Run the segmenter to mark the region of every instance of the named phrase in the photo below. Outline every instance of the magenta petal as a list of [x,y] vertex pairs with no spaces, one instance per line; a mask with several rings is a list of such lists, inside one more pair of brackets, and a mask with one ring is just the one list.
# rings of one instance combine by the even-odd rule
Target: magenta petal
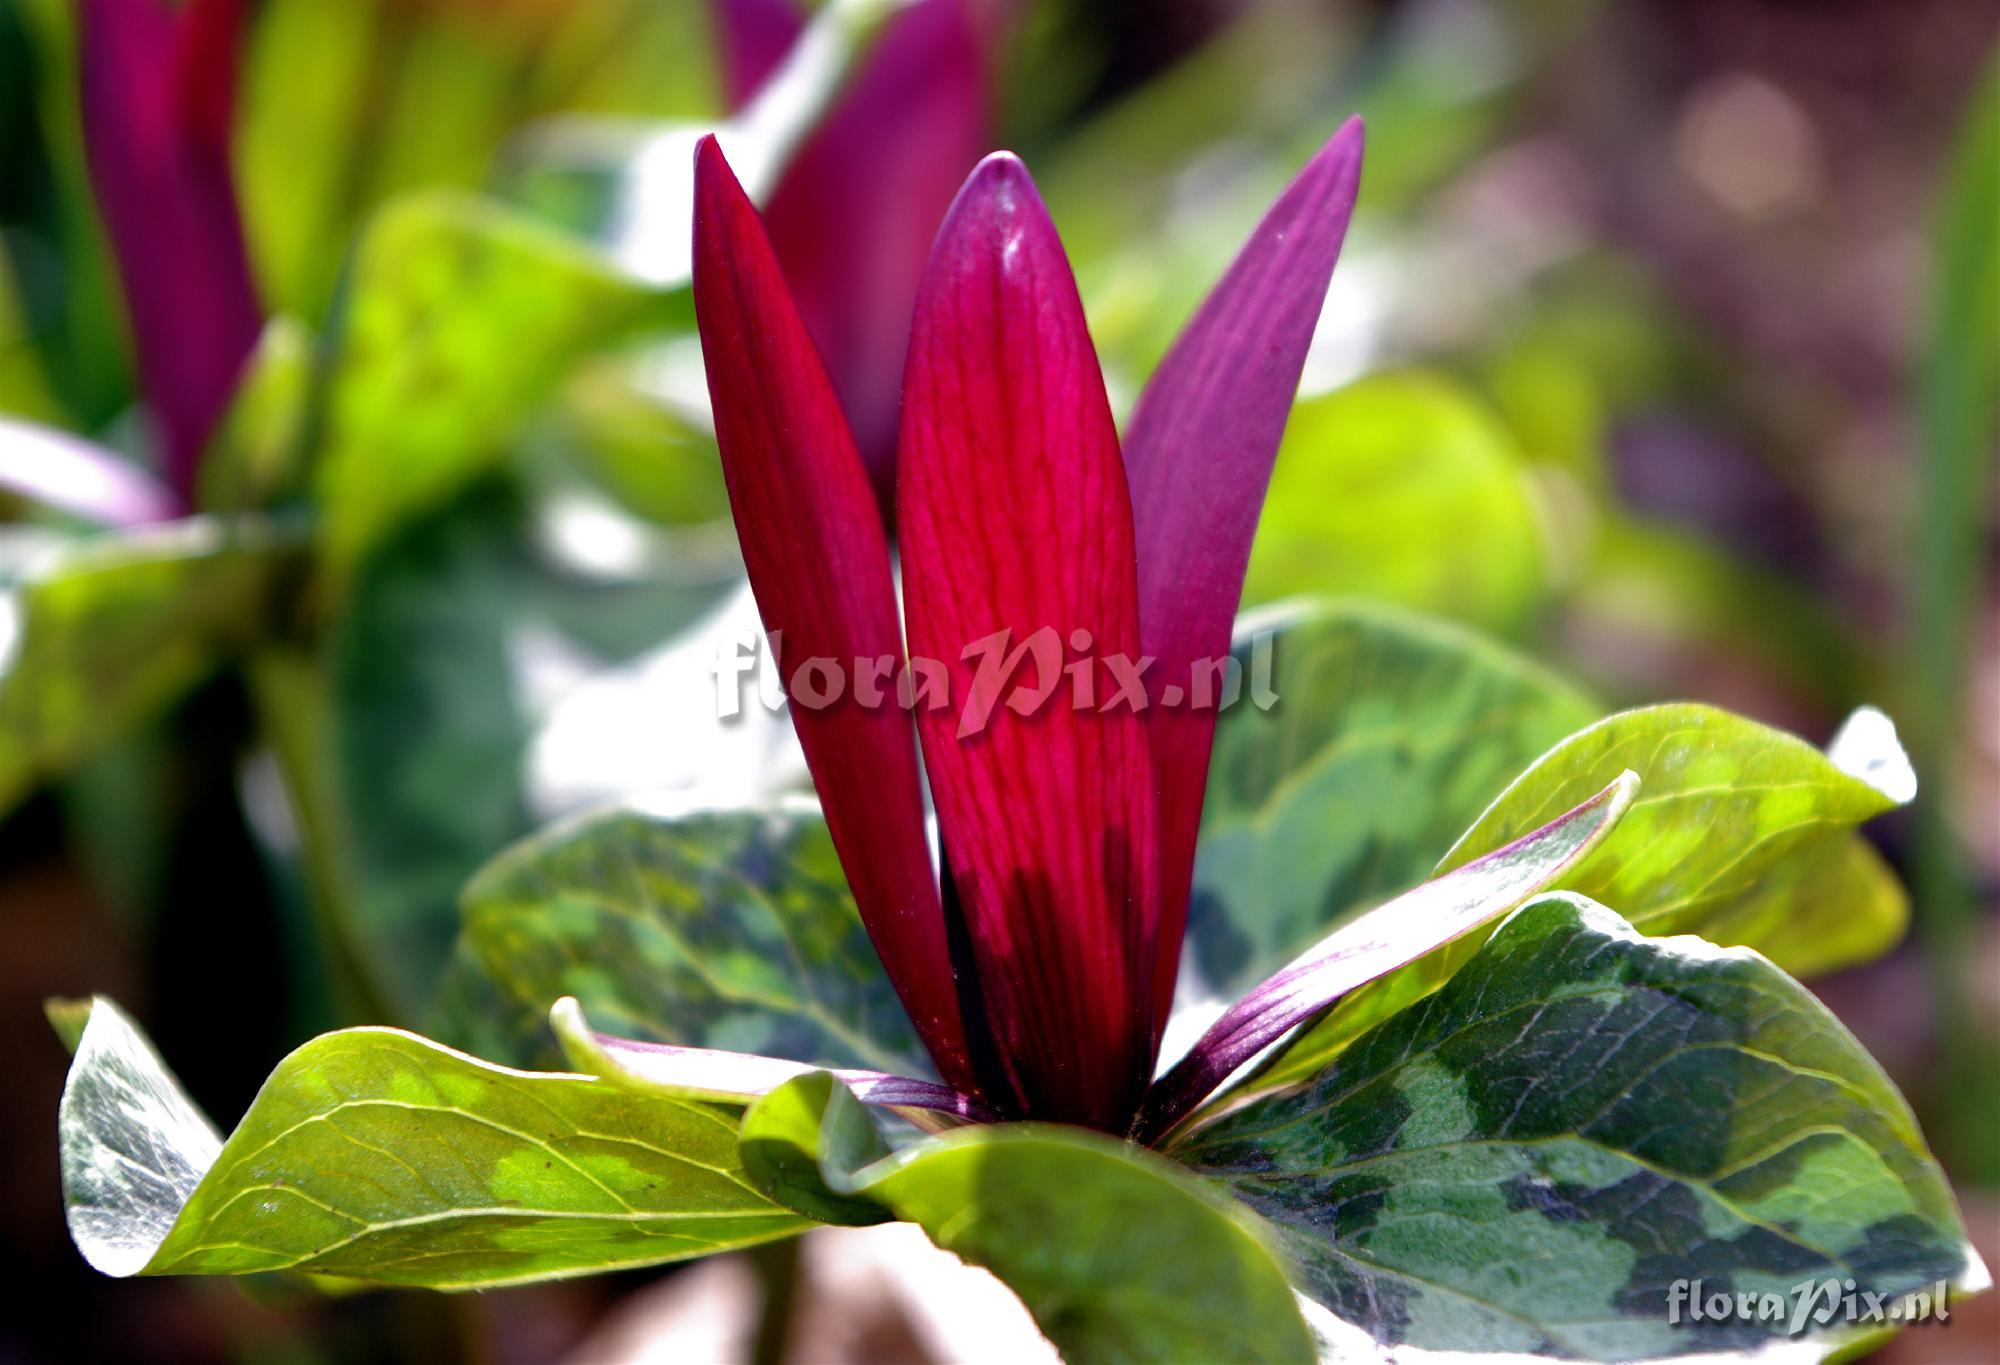
[[731,110],[740,109],[753,97],[782,62],[804,28],[805,17],[793,0],[711,0],[709,8],[720,55],[727,102]]
[[[886,539],[873,494],[822,364],[792,302],[756,213],[711,136],[697,150],[693,291],[724,474],[751,584],[787,682],[810,659],[830,660],[851,671],[856,659],[901,661],[902,646]],[[966,1088],[972,1081],[925,830],[914,737],[908,714],[894,705],[863,707],[851,693],[821,709],[794,703],[791,714],[860,912],[892,982],[946,1080]]]
[[[1130,508],[1113,422],[1071,271],[1045,209],[1022,163],[999,153],[977,167],[941,227],[918,294],[905,382],[898,489],[910,655],[940,663],[950,676],[949,705],[917,710],[931,786],[999,1067],[1007,1074],[986,1090],[1034,1117],[1121,1128],[1150,1072],[1154,1046],[1150,970],[1156,824],[1144,716],[1130,707],[1076,708],[1067,665],[1094,670],[1102,702],[1113,692],[1101,659],[1140,654]],[[1012,681],[1050,690],[1035,708],[1028,691],[977,680],[982,646],[1032,647]]]
[[[1141,613],[1146,650],[1156,656],[1155,689],[1172,684],[1188,696],[1193,663],[1226,658],[1249,554],[1274,461],[1357,192],[1364,140],[1361,121],[1347,121],[1280,195],[1154,373],[1136,406],[1124,441],[1138,546]],[[1161,795],[1162,922],[1157,937],[1156,989],[1165,999],[1176,979],[1215,718],[1213,707],[1162,707],[1153,713],[1153,744]]]
[[79,37],[82,120],[88,165],[100,212],[118,264],[135,343],[141,387],[165,445],[167,478],[184,499],[191,491],[203,447],[235,388],[240,369],[259,339],[261,315],[228,165],[231,100],[246,0],[191,0],[177,15],[155,0],[81,0]]
[[170,519],[178,513],[178,502],[170,491],[114,452],[61,431],[0,416],[0,487],[49,507],[107,526],[130,526]]
[[891,502],[900,388],[912,304],[931,239],[959,184],[990,146],[994,110],[989,55],[995,19],[968,0],[918,0],[889,20],[829,114],[791,162],[765,209],[770,235],[809,330],[819,344],[880,498]]
[[1152,1089],[1132,1135],[1140,1141],[1154,1142],[1256,1054],[1342,996],[1499,916],[1546,887],[1588,855],[1623,816],[1639,786],[1638,775],[1627,771],[1599,794],[1512,844],[1436,878],[1346,924],[1233,1004]]

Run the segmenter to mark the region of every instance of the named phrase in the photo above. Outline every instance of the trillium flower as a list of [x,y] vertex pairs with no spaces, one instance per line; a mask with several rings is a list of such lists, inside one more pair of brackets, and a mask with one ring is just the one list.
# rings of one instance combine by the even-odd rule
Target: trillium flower
[[247,10],[247,0],[190,0],[177,10],[158,0],[80,0],[78,32],[82,126],[90,179],[119,270],[136,350],[140,387],[160,431],[167,480],[184,501],[191,491],[204,446],[228,404],[244,362],[256,344],[263,323],[230,171],[233,90]]
[[[1350,121],[1283,192],[1150,381],[1121,446],[1068,261],[1025,166],[1005,152],[981,161],[944,217],[918,289],[903,387],[897,497],[906,609],[899,616],[888,541],[855,440],[759,218],[711,138],[697,149],[694,290],[722,461],[751,584],[784,669],[804,660],[872,660],[910,680],[936,660],[934,696],[906,681],[899,705],[853,696],[791,712],[861,918],[943,1081],[839,1072],[862,1101],[959,1120],[1045,1119],[1155,1140],[1258,1052],[1342,994],[1515,906],[1586,852],[1631,796],[1626,777],[1537,833],[1350,924],[1232,1007],[1171,1071],[1154,1076],[1175,983],[1215,714],[1173,683],[1226,654],[1259,506],[1358,186],[1362,135]],[[798,1063],[587,1036],[573,1005],[557,1016],[566,1041],[650,1082],[700,1094],[755,1094],[811,1068]],[[996,681],[979,664],[981,650],[1038,635],[1068,646]],[[1109,699],[1076,683],[1116,658],[1157,669],[1155,685]],[[928,781],[943,864],[933,872],[922,797]]]

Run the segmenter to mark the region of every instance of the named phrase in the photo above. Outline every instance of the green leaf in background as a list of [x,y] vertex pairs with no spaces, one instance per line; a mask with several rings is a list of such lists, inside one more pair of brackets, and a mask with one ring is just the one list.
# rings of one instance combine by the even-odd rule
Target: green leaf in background
[[344,581],[391,531],[454,496],[503,454],[509,437],[582,356],[674,316],[671,300],[622,275],[576,240],[490,202],[444,192],[402,198],[384,210],[366,230],[346,281],[333,358],[322,382],[317,489],[324,522],[322,553],[337,581]]
[[615,664],[669,637],[713,604],[730,584],[643,579],[604,582],[575,579],[543,553],[530,510],[504,481],[491,477],[385,543],[362,569],[328,638],[325,666],[314,666],[309,684],[324,691],[326,764],[341,813],[340,859],[349,916],[399,1021],[422,1018],[443,978],[459,928],[458,892],[494,852],[534,828],[523,789],[528,750],[548,697],[535,695],[534,675],[553,659],[563,671]]
[[1444,990],[1364,1036],[1305,1087],[1251,1103],[1189,1136],[1173,1153],[1216,1177],[1277,1226],[1312,1298],[1381,1342],[1617,1360],[1752,1348],[1784,1337],[1783,1322],[1667,1322],[1672,1282],[1704,1277],[1712,1290],[1788,1293],[1803,1280],[1833,1278],[1884,1294],[1983,1280],[1946,1185],[1894,1086],[1827,1009],[1763,957],[1690,938],[1648,939],[1584,898],[1556,894],[1518,910]]
[[420,186],[475,189],[490,179],[509,139],[530,119],[554,112],[595,112],[652,117],[713,117],[719,109],[705,6],[637,0],[595,0],[585,5],[504,4],[477,8],[390,0],[265,0],[249,33],[236,136],[238,183],[263,294],[275,307],[320,318],[346,245],[370,211],[395,194]]
[[555,415],[553,441],[567,460],[627,511],[656,524],[675,528],[725,522],[730,512],[714,435],[692,418],[631,384],[627,367],[599,366],[586,367],[563,392]]
[[1519,772],[1547,749],[1601,714],[1593,703],[1544,669],[1468,631],[1382,606],[1346,601],[1289,603],[1246,615],[1239,623],[1236,653],[1248,672],[1256,638],[1269,636],[1276,704],[1268,711],[1240,703],[1218,716],[1186,947],[1205,984],[1227,999],[1239,995],[1351,915],[1425,880],[1457,837]]
[[[548,1009],[558,998],[573,994],[601,1028],[628,1037],[920,1076],[932,1071],[860,921],[824,820],[813,802],[802,798],[762,809],[657,813],[628,809],[598,813],[537,836],[503,853],[464,890],[460,972],[498,985],[517,1053],[526,1041],[545,1039]],[[453,1026],[476,1030],[481,1021],[453,1015]]]
[[315,337],[298,319],[280,314],[267,321],[256,348],[246,363],[224,419],[205,450],[198,476],[197,505],[204,510],[227,513],[264,509],[295,490],[305,449],[313,373]]
[[15,269],[5,253],[0,251],[0,414],[22,417],[53,426],[65,425],[63,411],[48,383],[42,362],[36,351],[29,318],[17,286]]
[[868,1120],[852,1096],[838,1104],[835,1079],[821,1072],[789,1082],[754,1104],[743,1118],[746,1157],[782,1190],[828,1211],[827,1198],[872,1202],[901,1219],[919,1224],[940,1247],[991,1271],[1019,1296],[1040,1328],[1069,1360],[1096,1362],[1181,1360],[1310,1361],[1317,1356],[1282,1270],[1254,1223],[1215,1192],[1151,1152],[1079,1129],[1031,1124],[984,1125],[925,1140],[859,1167],[848,1163],[874,1154],[880,1141],[854,1129]]
[[1503,631],[1521,626],[1545,592],[1545,551],[1527,469],[1505,428],[1468,393],[1443,376],[1412,372],[1378,375],[1294,406],[1281,448],[1245,579],[1244,600],[1253,604],[1299,593],[1336,593],[1384,599]]
[[494,1067],[399,1030],[357,1029],[320,1036],[281,1061],[227,1143],[189,1101],[143,1036],[116,1006],[99,999],[78,1041],[59,1116],[64,1195],[71,1233],[89,1263],[107,1275],[238,1274],[283,1270],[408,1286],[474,1288],[673,1261],[790,1235],[804,1222],[754,1191],[737,1165],[735,1117],[707,1106],[640,1097],[597,1079]]
[[1989,1082],[1996,1059],[1991,1030],[1980,1023],[1975,977],[1982,910],[1960,831],[1953,826],[1952,794],[1963,790],[1972,747],[1964,739],[1979,705],[1968,698],[1990,573],[2000,391],[2000,294],[2000,57],[1991,57],[1966,110],[1937,208],[1932,244],[1926,336],[1917,390],[1922,476],[1914,543],[1905,560],[1914,565],[1914,639],[1906,652],[1915,757],[1929,790],[1914,812],[1914,875],[1933,986],[1933,1016],[1942,1054],[1935,1083],[1934,1129],[1960,1175],[2000,1183]]
[[194,520],[86,538],[60,545],[31,564],[0,597],[0,810],[19,801],[35,783],[64,770],[120,731],[148,717],[208,675],[229,650],[261,628],[270,581],[290,542],[268,526]]

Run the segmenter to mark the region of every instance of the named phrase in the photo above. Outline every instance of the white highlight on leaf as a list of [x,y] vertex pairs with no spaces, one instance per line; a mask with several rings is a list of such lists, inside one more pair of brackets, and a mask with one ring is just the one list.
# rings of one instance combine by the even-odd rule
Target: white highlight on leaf
[[1871,786],[1899,804],[1911,802],[1918,792],[1918,779],[1890,717],[1872,705],[1857,708],[1841,726],[1827,747],[1828,759],[1843,772]]
[[101,1273],[122,1278],[140,1273],[152,1259],[196,1187],[221,1152],[222,1138],[211,1122],[200,1112],[129,1017],[109,1000],[98,997],[78,1044],[59,1107],[60,1167],[69,1231],[86,1260]]
[[528,756],[526,780],[530,808],[544,821],[605,802],[647,794],[680,793],[707,807],[737,806],[809,786],[806,766],[789,715],[751,703],[726,719],[717,715],[715,665],[719,650],[743,638],[762,638],[762,624],[746,581],[715,610],[657,651],[592,676],[552,704]]

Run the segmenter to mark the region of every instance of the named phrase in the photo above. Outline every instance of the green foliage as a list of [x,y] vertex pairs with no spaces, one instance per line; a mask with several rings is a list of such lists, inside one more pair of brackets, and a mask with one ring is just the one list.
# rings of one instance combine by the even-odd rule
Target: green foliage
[[[1815,907],[1811,915],[1764,914],[1772,871],[1832,854],[1854,841],[1853,827],[1907,800],[1842,769],[1828,755],[1792,736],[1709,706],[1672,704],[1625,711],[1569,738],[1520,776],[1453,848],[1443,866],[1458,866],[1520,837],[1627,768],[1640,771],[1646,790],[1611,840],[1563,883],[1565,888],[1614,904],[1649,933],[1697,932],[1719,943],[1747,942],[1791,970],[1799,962],[1864,961],[1891,946],[1902,925],[1900,897],[1882,904],[1882,887],[1856,883],[1847,903]],[[1727,931],[1740,924],[1764,930],[1756,939],[1738,938]],[[1829,943],[1824,936],[1844,923],[1852,939]]]
[[[1756,947],[1784,967],[1823,969],[1869,959],[1894,944],[1908,915],[1904,895],[1877,855],[1858,844],[1854,826],[1899,804],[1898,799],[1840,768],[1826,755],[1792,736],[1709,706],[1674,704],[1625,711],[1581,731],[1550,751],[1510,785],[1450,852],[1441,866],[1456,867],[1533,830],[1627,769],[1641,774],[1642,794],[1606,842],[1554,886],[1615,904],[1644,932],[1700,934],[1712,941]],[[1358,1034],[1437,988],[1478,947],[1476,935],[1432,954],[1350,997],[1291,1046],[1262,1080],[1277,1085],[1312,1075]]]
[[1550,747],[1600,714],[1591,701],[1534,664],[1463,630],[1370,603],[1298,602],[1246,616],[1238,627],[1237,658],[1250,670],[1254,639],[1269,635],[1276,703],[1269,711],[1241,703],[1220,713],[1214,743],[1189,925],[1188,949],[1206,984],[1227,996],[1246,990],[1348,917],[1422,881],[1460,834],[1517,773]]
[[542,113],[597,111],[659,117],[708,117],[716,112],[711,46],[700,6],[633,0],[596,0],[584,6],[408,4],[401,0],[266,0],[250,30],[236,142],[239,187],[263,294],[279,307],[316,320],[326,304],[342,254],[359,225],[386,200],[419,186],[474,190],[490,178],[524,123]]
[[[774,1178],[768,1188],[821,1207],[827,1194],[864,1199],[924,1228],[939,1246],[992,1271],[1019,1295],[1041,1329],[1071,1361],[1168,1360],[1310,1361],[1316,1356],[1278,1261],[1244,1212],[1154,1154],[1082,1130],[1026,1123],[975,1127],[932,1138],[860,1167],[850,1163],[875,1148],[854,1126],[868,1121],[857,1102],[836,1100],[837,1081],[823,1073],[791,1081],[748,1110],[743,1130],[746,1147],[763,1148],[758,1167]],[[791,1147],[788,1158],[770,1149]]]
[[195,1108],[128,1017],[99,999],[79,1039],[59,1116],[64,1191],[72,1235],[89,1262],[108,1275],[237,1274],[282,1270],[409,1286],[466,1289],[678,1260],[792,1234],[803,1222],[750,1187],[737,1160],[734,1116],[707,1106],[639,1096],[589,1077],[508,1071],[392,1029],[356,1029],[321,1036],[281,1061],[227,1143]]
[[[797,800],[758,810],[656,813],[620,809],[595,814],[526,841],[498,857],[465,889],[460,969],[498,987],[514,1049],[544,1047],[546,1011],[558,997],[573,996],[608,1031],[646,1040],[770,1055],[814,1063],[924,1076],[929,1064],[866,936],[818,806]],[[473,1033],[496,1022],[462,1011],[453,1026]],[[462,984],[458,999],[478,1001]]]
[[1245,580],[1244,601],[1255,603],[1304,592],[1345,593],[1382,599],[1498,629],[1521,626],[1545,591],[1545,553],[1526,468],[1505,429],[1471,397],[1441,375],[1394,373],[1370,377],[1338,391],[1302,401],[1292,410]]
[[361,240],[345,286],[335,354],[322,383],[316,491],[322,522],[320,554],[338,584],[397,527],[445,502],[493,464],[518,424],[547,396],[579,357],[675,315],[668,300],[618,272],[573,240],[486,201],[429,192],[400,199],[377,217]]
[[1916,761],[1930,789],[1915,811],[1915,884],[1922,907],[1934,987],[1933,1013],[1945,1053],[1938,1086],[1942,1141],[1964,1170],[1976,1164],[1987,1182],[2000,1181],[1991,1103],[1965,1101],[1983,1092],[1995,1058],[1976,1017],[1972,976],[1979,905],[1948,803],[1966,763],[1967,685],[1991,558],[1991,511],[1996,472],[1996,421],[2000,421],[2000,187],[2000,59],[1995,59],[1969,104],[1946,180],[1934,230],[1927,333],[1917,388],[1922,477],[1914,550],[1915,636],[1907,656]]
[[626,510],[653,523],[671,527],[697,526],[720,521],[728,516],[727,496],[714,436],[689,417],[637,390],[609,365],[587,369],[567,388],[554,426],[563,451],[585,475]]
[[1763,958],[1685,938],[1649,940],[1583,897],[1551,895],[1516,912],[1444,990],[1364,1036],[1303,1088],[1246,1105],[1186,1139],[1174,1153],[1216,1177],[1275,1224],[1311,1298],[1383,1342],[1613,1359],[1749,1348],[1782,1336],[1782,1323],[1667,1323],[1670,1283],[1706,1274],[1736,1290],[1787,1292],[1802,1279],[1835,1277],[1891,1295],[1976,1273],[1950,1193],[1893,1086],[1827,1009]]
[[40,780],[55,775],[125,728],[151,717],[211,673],[230,652],[258,630],[275,572],[293,550],[289,537],[266,525],[189,522],[70,541],[41,556],[7,588],[0,605],[0,809],[16,803]]
[[197,505],[212,512],[231,513],[264,509],[296,490],[307,434],[305,427],[314,379],[315,337],[298,319],[280,314],[267,322],[256,349],[246,362],[226,417],[205,451],[199,472]]

